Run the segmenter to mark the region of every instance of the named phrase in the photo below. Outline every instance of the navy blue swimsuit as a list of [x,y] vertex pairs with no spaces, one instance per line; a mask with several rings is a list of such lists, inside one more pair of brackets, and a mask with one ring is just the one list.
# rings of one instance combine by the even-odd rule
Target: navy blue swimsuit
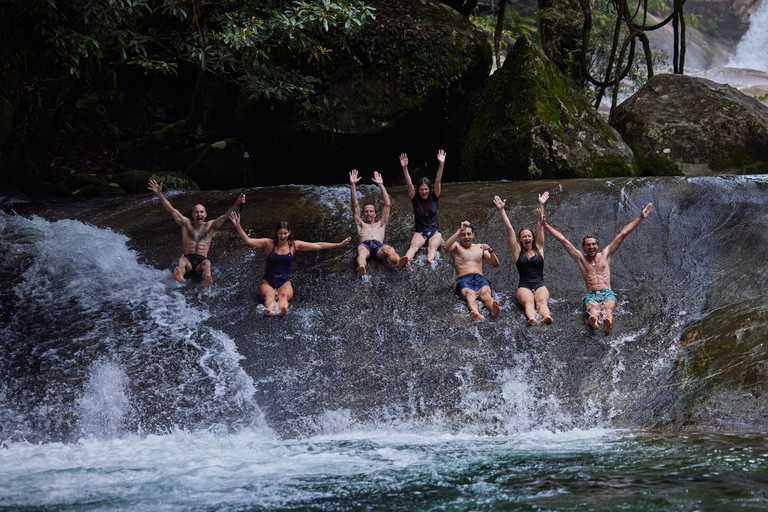
[[436,233],[440,232],[437,215],[439,198],[431,190],[430,194],[425,201],[417,192],[412,199],[412,203],[415,221],[415,231],[421,233],[424,238],[428,240]]
[[526,288],[534,292],[539,288],[545,286],[543,275],[544,262],[541,256],[536,254],[528,260],[525,255],[522,250],[515,264],[518,270],[520,277],[518,288]]
[[278,254],[273,251],[267,257],[265,274],[263,278],[270,286],[276,290],[280,288],[284,284],[290,280],[290,267],[294,256],[290,253],[283,255]]

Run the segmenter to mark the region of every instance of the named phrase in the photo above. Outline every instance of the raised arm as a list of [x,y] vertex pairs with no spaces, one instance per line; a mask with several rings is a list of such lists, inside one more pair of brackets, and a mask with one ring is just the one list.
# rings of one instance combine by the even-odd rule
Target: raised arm
[[413,199],[416,193],[408,168],[409,161],[406,153],[402,153],[399,158],[401,166],[403,171],[405,183],[406,183],[407,187],[408,194],[410,199]]
[[237,211],[231,211],[228,217],[235,226],[238,233],[243,241],[247,246],[259,249],[264,249],[270,252],[274,245],[274,241],[269,238],[250,238],[243,229],[240,223],[240,216]]
[[580,266],[582,265],[583,257],[579,251],[558,231],[547,223],[544,213],[540,207],[536,211],[537,222],[564,247],[566,251]]
[[217,230],[221,228],[225,224],[226,220],[231,218],[231,213],[238,211],[240,205],[245,203],[245,195],[241,193],[235,201],[233,205],[221,216],[217,218],[211,222],[211,228]]
[[297,240],[294,241],[294,245],[297,251],[314,251],[332,249],[341,247],[347,244],[351,241],[351,237],[347,237],[347,238],[338,243],[320,242],[308,242]]
[[479,245],[483,252],[483,260],[487,263],[494,267],[500,267],[500,262],[497,256],[492,248],[487,244],[483,243]]
[[390,198],[384,186],[382,177],[379,172],[374,172],[374,176],[372,179],[373,182],[378,185],[381,191],[383,199],[384,204],[382,209],[382,213],[380,223],[384,227],[387,223],[390,215],[391,209],[391,203]]
[[[536,233],[536,238],[537,246],[540,252],[543,252],[545,238],[544,237],[544,228],[542,224],[537,220]],[[549,197],[549,193],[546,191],[538,196],[539,208],[543,214],[544,210],[544,205]]]
[[362,220],[360,215],[360,211],[357,196],[356,189],[356,185],[361,179],[358,175],[358,171],[354,168],[349,174],[350,185],[351,189],[351,204],[354,222],[358,227],[362,225]]
[[443,172],[446,155],[444,150],[440,149],[438,152],[437,157],[439,163],[438,168],[433,187],[433,190],[436,197],[439,197],[441,193],[441,183]]
[[148,190],[152,191],[157,196],[165,210],[170,213],[176,223],[181,226],[187,226],[188,219],[172,206],[171,204],[162,192],[162,184],[153,179],[148,182]]
[[620,232],[604,250],[605,256],[607,258],[617,251],[619,247],[628,234],[636,228],[640,223],[644,219],[648,216],[652,208],[652,203],[649,203],[641,210],[640,214],[624,227]]
[[505,211],[506,200],[502,200],[499,196],[494,196],[494,203],[499,211],[506,230],[509,248],[513,255],[514,261],[517,261],[520,254],[521,249],[516,237],[514,229]]
[[465,228],[470,226],[470,221],[463,221],[460,226],[458,230],[445,241],[443,248],[446,252],[451,253],[455,247],[454,247],[457,240],[460,234]]

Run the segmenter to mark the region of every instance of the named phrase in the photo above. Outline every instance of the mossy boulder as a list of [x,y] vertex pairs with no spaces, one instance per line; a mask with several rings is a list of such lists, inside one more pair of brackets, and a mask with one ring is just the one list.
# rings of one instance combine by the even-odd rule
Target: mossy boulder
[[151,173],[149,179],[153,179],[162,184],[164,190],[200,191],[200,187],[189,177],[182,173],[167,171]]
[[117,197],[126,195],[126,191],[117,183],[111,183],[104,179],[92,174],[79,174],[73,173],[67,179],[65,185],[71,191],[71,195],[75,197],[82,198],[113,197]]
[[238,188],[242,186],[247,162],[243,154],[243,143],[236,139],[226,139],[206,146],[184,172],[189,176],[202,188],[208,190],[214,189],[219,190],[225,190]]
[[768,107],[730,86],[716,83],[706,79],[676,74],[660,74],[653,77],[636,93],[617,107],[612,115],[612,123],[635,153],[640,171],[645,175],[710,175],[724,173],[745,174],[768,173]]
[[[440,147],[448,113],[456,108],[467,92],[480,86],[491,70],[491,50],[486,37],[474,25],[452,8],[433,0],[374,0],[368,3],[376,8],[376,21],[359,34],[349,55],[338,53],[319,72],[320,81],[308,105],[294,104],[272,107],[244,95],[239,103],[237,117],[248,137],[248,147],[254,152],[262,153],[264,167],[281,169],[281,178],[298,182],[324,183],[325,169],[318,169],[318,154],[333,176],[330,182],[339,182],[339,170],[381,168],[383,159],[393,163],[390,167],[398,172],[397,155],[404,151],[415,154],[416,148],[429,148],[429,161]],[[269,131],[262,129],[265,121],[271,123]]]
[[[458,177],[463,180],[532,179],[633,176],[637,173],[633,155],[618,133],[601,118],[585,96],[546,57],[541,49],[527,35],[518,39],[508,55],[502,68],[493,75],[480,93],[465,104],[457,115],[465,116],[452,138],[457,145],[461,145],[460,155],[462,174]],[[460,130],[461,126],[469,127],[464,134]]]
[[151,179],[151,173],[140,170],[125,170],[125,171],[114,174],[112,181],[120,186],[129,194],[138,194],[147,192],[148,181]]

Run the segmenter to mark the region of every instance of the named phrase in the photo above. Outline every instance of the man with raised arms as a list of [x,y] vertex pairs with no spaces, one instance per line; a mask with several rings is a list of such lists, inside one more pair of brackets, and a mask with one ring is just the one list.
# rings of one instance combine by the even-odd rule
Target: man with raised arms
[[211,265],[210,261],[207,257],[215,231],[221,228],[229,217],[230,213],[236,211],[241,204],[245,203],[245,195],[241,194],[230,208],[221,216],[212,221],[206,221],[207,213],[204,206],[200,204],[195,205],[192,210],[191,219],[184,216],[172,206],[162,192],[162,184],[150,179],[148,188],[159,198],[165,210],[169,212],[177,224],[181,226],[182,234],[183,255],[179,257],[177,265],[173,271],[174,278],[180,283],[185,283],[185,277],[192,271],[202,275],[201,287],[206,287],[212,284]]
[[444,248],[452,258],[457,277],[456,292],[467,302],[472,320],[485,319],[478,310],[477,299],[479,298],[491,313],[492,318],[496,318],[500,310],[499,303],[493,299],[490,283],[482,274],[482,265],[483,261],[494,267],[499,267],[500,263],[492,248],[486,244],[474,244],[474,233],[469,221],[463,221],[460,227],[444,244]]
[[366,204],[363,208],[363,213],[361,218],[355,185],[361,180],[357,170],[352,170],[349,175],[351,190],[351,200],[353,216],[360,242],[357,248],[358,254],[356,260],[358,266],[356,271],[361,275],[366,275],[367,260],[371,257],[378,259],[387,258],[396,265],[400,258],[396,251],[390,246],[384,244],[385,228],[389,218],[391,209],[391,201],[383,184],[383,180],[379,172],[374,172],[373,182],[380,188],[384,203],[380,220],[376,222],[376,211],[373,204]]
[[613,313],[616,307],[617,297],[611,288],[610,275],[610,264],[612,255],[616,252],[627,235],[635,229],[649,214],[653,206],[649,202],[641,211],[639,215],[623,228],[607,247],[599,252],[599,242],[596,236],[592,235],[585,236],[582,243],[583,254],[576,249],[562,234],[547,223],[544,213],[541,209],[537,209],[536,213],[538,221],[552,236],[562,244],[566,251],[576,263],[584,279],[588,291],[583,298],[583,303],[587,312],[589,325],[595,330],[599,329],[600,314],[602,309],[604,332],[609,335],[613,324]]

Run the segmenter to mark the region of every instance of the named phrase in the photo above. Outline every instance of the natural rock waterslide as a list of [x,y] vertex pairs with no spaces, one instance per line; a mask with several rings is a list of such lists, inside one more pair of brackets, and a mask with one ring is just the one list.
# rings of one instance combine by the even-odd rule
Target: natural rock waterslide
[[[363,279],[354,272],[354,247],[296,255],[293,278],[296,295],[285,319],[265,318],[256,298],[265,256],[245,247],[229,225],[215,236],[211,254],[215,285],[202,293],[193,279],[184,287],[173,281],[170,270],[181,247],[178,228],[152,195],[74,203],[14,204],[16,214],[0,215],[2,260],[0,369],[3,375],[0,403],[3,436],[45,440],[68,439],[99,427],[79,421],[85,389],[110,389],[85,378],[103,365],[122,376],[127,410],[103,419],[104,425],[129,431],[162,432],[174,427],[235,429],[263,421],[283,437],[311,434],[329,411],[361,426],[405,423],[468,432],[506,432],[511,429],[607,426],[664,429],[764,430],[768,424],[765,404],[768,319],[764,254],[768,243],[768,180],[760,176],[710,178],[661,178],[444,184],[440,207],[441,228],[449,236],[465,218],[477,228],[477,241],[489,243],[501,257],[500,269],[486,269],[503,310],[497,320],[471,322],[464,304],[453,294],[454,272],[444,253],[433,268],[425,268],[423,253],[402,271],[386,263],[371,263],[369,277]],[[495,193],[505,198],[514,227],[533,226],[536,194],[546,189],[553,195],[547,204],[548,220],[578,246],[583,235],[595,231],[603,246],[650,201],[654,211],[625,241],[613,261],[612,285],[620,298],[614,330],[609,336],[588,329],[581,302],[584,286],[573,262],[550,236],[546,240],[545,278],[552,295],[553,324],[528,327],[514,299],[517,280],[499,216],[491,201]],[[269,236],[274,220],[288,219],[298,239],[337,241],[353,234],[348,185],[325,187],[289,186],[249,190],[242,223],[252,236]],[[410,240],[412,216],[404,188],[392,187],[393,215],[386,239],[402,253]],[[202,201],[213,216],[227,209],[238,191],[172,194],[171,202],[183,212]],[[379,199],[373,186],[360,188],[364,199]]]

